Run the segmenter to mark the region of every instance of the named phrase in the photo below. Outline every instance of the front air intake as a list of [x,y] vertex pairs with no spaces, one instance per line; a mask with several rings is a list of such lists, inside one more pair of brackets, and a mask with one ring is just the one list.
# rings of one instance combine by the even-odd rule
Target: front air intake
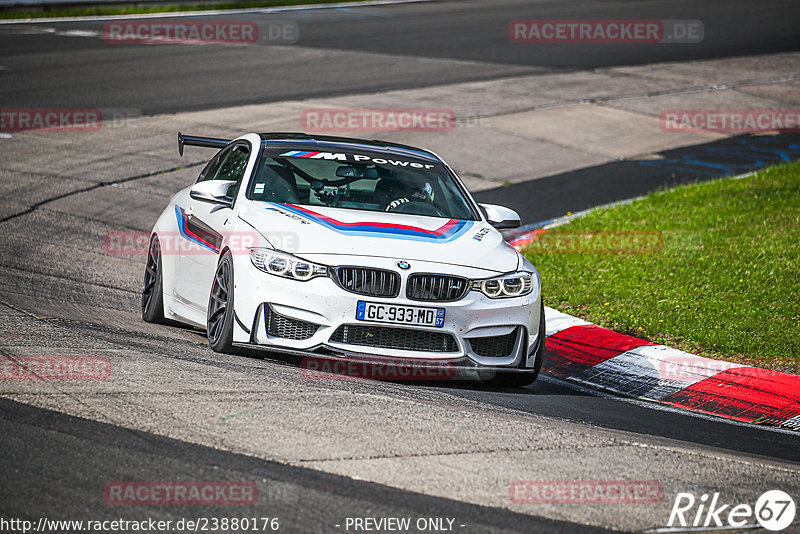
[[316,332],[320,325],[296,319],[282,315],[276,312],[268,305],[265,317],[266,328],[267,334],[272,337],[296,340],[305,340],[311,338]]
[[335,268],[333,275],[335,282],[346,291],[365,296],[390,298],[398,296],[400,285],[400,277],[398,273],[383,269],[360,267],[343,266]]
[[470,286],[470,282],[465,278],[455,276],[436,274],[414,274],[409,277],[407,284],[407,297],[411,300],[424,301],[447,302],[457,301],[465,296],[469,290]]
[[429,352],[458,352],[458,345],[452,334],[423,330],[362,325],[341,325],[330,338],[330,342],[379,348]]

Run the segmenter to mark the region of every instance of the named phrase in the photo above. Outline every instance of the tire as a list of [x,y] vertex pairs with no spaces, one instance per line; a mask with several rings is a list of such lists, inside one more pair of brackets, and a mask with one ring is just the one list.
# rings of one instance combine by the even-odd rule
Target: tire
[[497,372],[494,378],[485,381],[486,384],[499,387],[524,387],[534,383],[538,376],[542,366],[544,354],[546,331],[546,326],[543,303],[540,312],[540,320],[538,338],[538,344],[535,355],[535,363],[532,371],[528,372]]
[[233,261],[230,252],[226,250],[218,264],[210,294],[207,315],[207,335],[210,347],[216,352],[227,354],[237,353],[232,344],[234,315],[234,284]]
[[141,303],[143,320],[150,323],[165,324],[163,298],[163,279],[162,262],[160,244],[157,236],[153,235],[150,242],[146,267],[145,269]]

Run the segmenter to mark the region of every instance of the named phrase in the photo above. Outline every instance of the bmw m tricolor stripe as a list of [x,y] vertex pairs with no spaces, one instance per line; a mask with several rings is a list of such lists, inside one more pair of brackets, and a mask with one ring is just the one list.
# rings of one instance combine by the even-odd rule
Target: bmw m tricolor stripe
[[355,222],[351,223],[343,222],[302,207],[294,205],[270,203],[274,207],[285,210],[343,234],[354,236],[381,237],[409,240],[446,243],[456,239],[468,231],[473,225],[473,221],[451,219],[440,227],[434,230],[428,230],[417,227],[392,223],[374,222]]
[[184,210],[178,206],[174,206],[177,220],[177,225],[181,236],[189,241],[198,245],[203,248],[215,253],[217,253],[223,237],[198,221],[189,221],[185,214]]
[[292,150],[279,154],[279,158],[284,157],[317,159],[359,163],[371,163],[383,165],[386,164],[401,167],[406,167],[424,169],[431,169],[437,166],[433,164],[408,161],[401,159],[393,159],[388,155],[385,157],[376,157],[372,155],[347,153],[343,152],[327,152],[296,150]]
[[280,154],[280,157],[294,157],[307,158],[311,157],[320,153],[319,152],[295,150]]

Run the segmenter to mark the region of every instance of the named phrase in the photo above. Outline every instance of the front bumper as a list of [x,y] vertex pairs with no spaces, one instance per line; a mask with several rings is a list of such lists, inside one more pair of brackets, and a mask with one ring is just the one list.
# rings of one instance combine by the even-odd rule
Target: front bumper
[[[491,299],[473,290],[456,302],[422,302],[405,298],[405,285],[409,275],[419,272],[432,272],[439,265],[414,262],[417,269],[401,273],[400,296],[392,298],[368,297],[345,291],[329,277],[320,277],[304,282],[274,276],[260,271],[244,255],[235,259],[235,300],[236,324],[234,328],[235,345],[300,355],[312,355],[337,359],[368,361],[391,359],[425,362],[427,366],[438,364],[468,369],[495,369],[527,371],[534,367],[541,307],[538,277],[534,277],[533,292],[520,298]],[[388,304],[445,308],[445,321],[443,327],[402,326],[356,320],[355,314],[358,301],[378,302]],[[394,260],[369,257],[369,267],[392,269]],[[283,329],[268,328],[268,320],[277,318],[282,321]],[[295,339],[298,329],[310,324],[314,326]],[[431,340],[449,337],[453,338],[440,346]],[[495,341],[504,345],[492,348]],[[344,334],[357,331],[359,335]]]

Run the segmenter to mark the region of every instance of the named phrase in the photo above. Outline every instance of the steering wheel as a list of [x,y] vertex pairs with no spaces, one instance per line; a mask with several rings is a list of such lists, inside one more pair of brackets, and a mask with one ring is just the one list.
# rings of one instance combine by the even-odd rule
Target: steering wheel
[[419,215],[426,215],[440,217],[445,217],[445,214],[442,212],[435,206],[426,202],[420,201],[412,201],[405,199],[397,199],[400,200],[404,200],[406,201],[395,204],[397,200],[390,203],[386,210],[388,212]]

